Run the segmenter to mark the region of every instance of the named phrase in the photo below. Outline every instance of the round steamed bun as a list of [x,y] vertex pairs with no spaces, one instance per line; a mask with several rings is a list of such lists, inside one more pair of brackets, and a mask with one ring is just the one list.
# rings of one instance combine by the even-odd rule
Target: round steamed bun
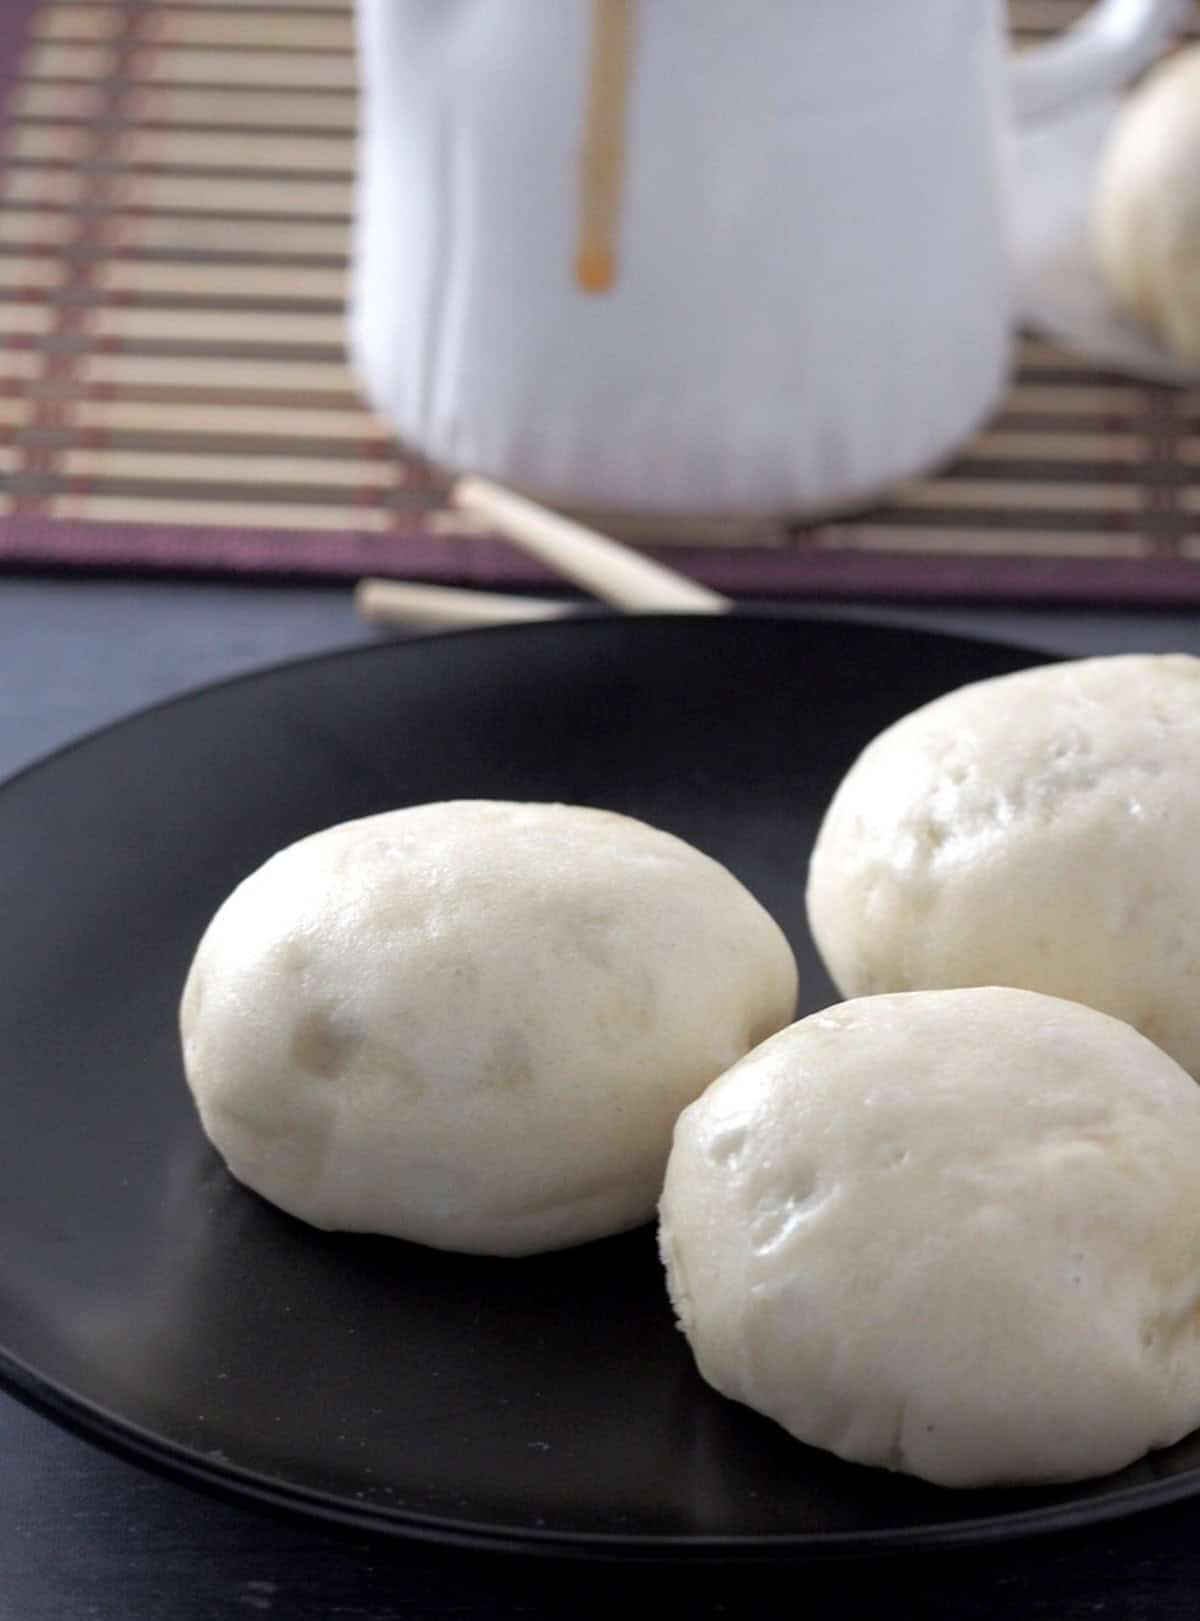
[[187,1076],[206,1132],[236,1177],[286,1210],[320,1227],[391,1234],[443,1248],[512,1255],[569,1245],[635,1225],[652,1216],[676,1116],[718,1073],[794,1015],[797,970],[778,925],[727,870],[679,839],[624,816],[572,806],[465,801],[414,807],[330,828],[286,848],[241,884],[219,910],[198,948],[183,995],[181,1022]]
[[984,988],[865,998],[797,1022],[736,1065],[680,1116],[662,1198],[660,1241],[673,1303],[703,1375],[716,1389],[772,1417],[799,1439],[853,1461],[906,1471],[947,1487],[1068,1480],[1112,1471],[1200,1425],[1200,1088],[1169,1058],[1125,1024],[1079,1005],[1014,989]]
[[1179,49],[1157,65],[1122,102],[1097,168],[1094,204],[1094,240],[1098,265],[1114,302],[1152,327],[1180,359],[1200,367],[1200,43]]
[[808,886],[809,923],[832,977],[844,996],[967,985],[1010,984],[1087,1003],[1132,1024],[1200,1077],[1200,863],[1194,854],[1200,821],[1200,660],[1186,656],[1128,656],[1063,663],[969,685],[909,714],[871,743],[848,772],[828,810],[813,853]]

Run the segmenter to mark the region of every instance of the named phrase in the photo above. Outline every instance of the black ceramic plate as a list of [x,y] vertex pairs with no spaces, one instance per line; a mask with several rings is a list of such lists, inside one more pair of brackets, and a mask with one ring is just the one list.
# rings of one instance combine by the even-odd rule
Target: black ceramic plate
[[805,932],[802,896],[809,845],[830,791],[863,742],[902,711],[952,686],[1036,662],[1028,652],[866,625],[741,618],[597,620],[389,644],[292,665],[196,694],[122,723],[36,766],[0,791],[0,1368],[7,1386],[65,1422],[142,1460],[233,1492],[375,1529],[477,1545],[563,1553],[818,1554],[985,1540],[1112,1516],[1198,1489],[1200,1445],[1189,1441],[1107,1480],[1052,1490],[953,1494],[813,1453],[703,1386],[671,1318],[649,1229],[554,1256],[514,1262],[454,1257],[394,1242],[312,1232],[235,1185],[202,1139],[182,1079],[175,1024],[178,990],[200,930],[233,883],[278,847],[323,825],[405,803],[457,796],[559,798],[627,811],[678,833],[725,862],[775,911],[799,953],[804,1011],[834,999]]

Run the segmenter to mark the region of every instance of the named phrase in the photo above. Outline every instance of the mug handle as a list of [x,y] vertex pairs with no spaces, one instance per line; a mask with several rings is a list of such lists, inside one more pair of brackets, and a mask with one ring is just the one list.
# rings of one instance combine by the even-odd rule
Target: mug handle
[[1191,0],[1101,0],[1059,38],[1013,58],[1010,64],[1010,92],[1016,116],[1023,122],[1035,122],[1083,99],[1117,89],[1144,68],[1164,49],[1190,9]]

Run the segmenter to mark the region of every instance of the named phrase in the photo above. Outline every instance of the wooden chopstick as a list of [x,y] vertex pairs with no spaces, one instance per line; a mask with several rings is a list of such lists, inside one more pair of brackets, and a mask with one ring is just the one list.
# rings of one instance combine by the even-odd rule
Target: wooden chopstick
[[[720,613],[732,607],[730,599],[647,558],[611,538],[553,512],[488,480],[465,476],[452,487],[449,500],[454,508],[481,518],[502,535],[602,601],[628,611]],[[438,628],[496,625],[565,617],[576,610],[575,604],[544,598],[425,585],[367,577],[356,587],[355,604],[359,614],[370,622]]]
[[355,588],[355,606],[361,617],[370,622],[440,629],[507,624],[561,618],[575,610],[573,604],[552,599],[418,584],[379,578],[363,578]]
[[450,504],[458,510],[480,517],[511,542],[609,604],[628,611],[723,612],[731,606],[730,599],[647,558],[604,535],[553,512],[486,479],[470,476],[458,480],[450,491]]

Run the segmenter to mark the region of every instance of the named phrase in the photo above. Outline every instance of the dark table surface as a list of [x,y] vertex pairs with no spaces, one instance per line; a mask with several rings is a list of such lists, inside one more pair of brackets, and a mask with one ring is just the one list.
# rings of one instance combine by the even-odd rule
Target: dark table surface
[[[466,1621],[479,1617],[605,1617],[636,1592],[690,1617],[764,1616],[785,1611],[975,1621],[979,1618],[1194,1617],[1200,1614],[1200,1500],[1136,1516],[1122,1523],[980,1552],[779,1570],[559,1566],[370,1541],[210,1498],[108,1456],[0,1395],[0,1621],[207,1621],[256,1614],[307,1621]],[[354,619],[346,589],[157,583],[23,577],[0,580],[0,777],[81,733],[164,696],[243,670],[372,638]],[[1062,653],[1179,650],[1200,652],[1200,616],[1162,613],[875,607],[835,610],[999,637]]]

